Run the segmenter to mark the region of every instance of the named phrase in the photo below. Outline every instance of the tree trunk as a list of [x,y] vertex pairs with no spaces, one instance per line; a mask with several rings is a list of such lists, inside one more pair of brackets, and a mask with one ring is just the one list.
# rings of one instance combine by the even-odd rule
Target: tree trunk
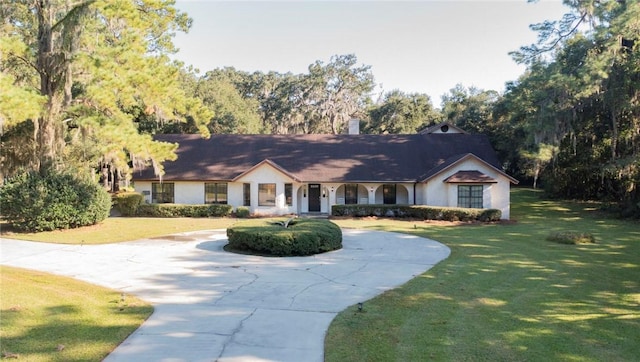
[[54,123],[60,108],[59,102],[56,98],[55,93],[55,71],[52,58],[53,38],[52,30],[53,22],[53,12],[49,4],[44,1],[37,1],[36,5],[38,20],[38,55],[37,62],[40,78],[40,92],[47,97],[47,107],[44,115],[37,120],[35,127],[36,158],[37,168],[42,172],[51,167],[55,157],[55,128]]
[[[63,122],[61,118],[63,108],[71,103],[71,94],[72,78],[69,59],[70,55],[66,54],[64,48],[56,49],[56,43],[66,43],[69,48],[73,42],[70,40],[62,41],[54,31],[57,10],[47,1],[35,1],[38,20],[38,45],[37,66],[40,78],[40,93],[48,98],[45,114],[35,122],[34,136],[36,147],[36,167],[40,172],[44,172],[48,169],[55,166],[56,158],[64,146],[63,133]],[[67,49],[70,53],[73,49]]]
[[612,131],[611,140],[611,162],[615,161],[617,154],[617,147],[619,135],[618,124],[618,120],[616,112],[616,107],[612,107],[611,112]]

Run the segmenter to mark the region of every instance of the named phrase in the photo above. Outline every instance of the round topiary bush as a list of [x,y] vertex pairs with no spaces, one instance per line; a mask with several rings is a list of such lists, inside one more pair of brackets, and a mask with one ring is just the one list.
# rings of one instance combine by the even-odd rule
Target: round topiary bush
[[300,256],[317,254],[342,248],[342,233],[340,228],[329,220],[315,219],[293,219],[278,221],[271,219],[256,219],[241,222],[227,229],[229,243],[225,249],[229,251],[274,256]]
[[9,179],[5,183],[0,189],[0,213],[10,225],[20,231],[37,232],[73,228],[95,224],[108,218],[111,207],[111,198],[107,192],[95,182],[85,179],[81,179],[69,174],[50,171],[44,175],[34,172],[25,172]]

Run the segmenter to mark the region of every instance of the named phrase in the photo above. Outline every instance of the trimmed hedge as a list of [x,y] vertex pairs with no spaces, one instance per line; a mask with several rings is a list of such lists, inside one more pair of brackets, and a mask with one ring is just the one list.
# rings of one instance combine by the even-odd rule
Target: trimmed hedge
[[230,215],[232,209],[232,205],[220,204],[200,204],[196,205],[182,204],[142,204],[138,206],[135,216],[144,217],[163,217],[167,218],[182,217],[222,217]]
[[240,206],[236,208],[235,215],[238,218],[246,218],[250,217],[250,209],[247,207],[244,206]]
[[117,210],[124,216],[135,216],[139,206],[143,203],[144,197],[142,194],[134,192],[123,192],[112,195],[113,207]]
[[92,180],[79,178],[73,175],[50,170],[44,175],[34,172],[25,172],[6,180],[5,184],[0,187],[0,213],[12,226],[21,231],[36,232],[74,228],[97,224],[109,216],[112,201],[108,192]]
[[352,205],[332,205],[332,216],[339,216],[365,217],[369,216],[418,219],[427,220],[458,221],[479,221],[486,222],[499,221],[502,216],[501,211],[497,209],[483,209],[461,208],[439,207],[416,205],[387,205],[373,204],[367,205],[356,204]]
[[547,238],[547,240],[563,244],[577,245],[580,244],[589,244],[596,243],[596,238],[592,234],[588,233],[584,233],[568,231],[564,231],[562,232],[557,232],[550,234]]
[[282,225],[286,222],[277,223],[267,219],[255,219],[241,222],[227,229],[228,242],[227,250],[275,256],[297,256],[312,255],[342,248],[342,231],[337,225],[327,220],[309,219],[297,219],[291,220],[286,228]]

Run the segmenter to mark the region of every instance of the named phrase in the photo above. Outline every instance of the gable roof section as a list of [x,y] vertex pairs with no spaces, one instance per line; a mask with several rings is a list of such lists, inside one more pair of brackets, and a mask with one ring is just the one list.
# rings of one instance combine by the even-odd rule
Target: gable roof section
[[268,165],[274,169],[282,173],[288,177],[296,181],[300,182],[300,181],[296,176],[291,174],[281,167],[274,162],[268,159],[266,159],[255,165],[248,170],[235,177],[232,181],[236,181],[246,175],[259,168],[264,165]]
[[[514,178],[508,175],[499,167],[495,165],[488,162],[482,158],[472,153],[468,153],[463,155],[455,155],[444,161],[435,167],[430,170],[419,178],[418,182],[427,182],[441,173],[465,161],[470,159],[474,159],[484,164],[488,167],[493,169],[504,176],[509,179],[510,182],[514,184],[518,184],[518,181]],[[448,178],[443,181],[447,182]]]
[[460,133],[467,134],[469,133],[464,130],[448,122],[444,122],[437,124],[422,130],[418,133],[423,134],[434,134],[432,133],[445,134],[447,133],[452,134],[456,134]]
[[[299,182],[413,182],[425,180],[437,171],[468,154],[472,154],[490,166],[502,172],[498,159],[486,136],[482,135],[466,134],[360,135],[240,135],[218,134],[205,139],[198,135],[158,135],[154,138],[159,141],[178,143],[177,160],[164,163],[165,173],[162,177],[164,181],[232,181],[245,174],[261,163],[266,162]],[[133,173],[134,180],[158,180],[150,167]]]

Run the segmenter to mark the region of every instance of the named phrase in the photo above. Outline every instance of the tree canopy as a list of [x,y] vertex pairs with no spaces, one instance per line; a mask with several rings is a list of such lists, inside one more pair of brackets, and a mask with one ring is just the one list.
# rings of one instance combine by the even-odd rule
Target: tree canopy
[[[0,9],[4,21],[0,30],[1,48],[0,83],[3,100],[0,111],[3,133],[25,122],[31,122],[33,152],[20,161],[38,170],[67,167],[71,164],[95,167],[100,164],[125,170],[130,163],[151,162],[160,170],[162,161],[172,158],[175,145],[154,142],[151,136],[139,133],[131,109],[140,109],[157,120],[194,118],[202,134],[207,134],[206,124],[212,113],[197,99],[186,95],[178,80],[180,65],[171,61],[168,55],[176,51],[170,39],[175,31],[187,31],[191,22],[187,15],[176,10],[172,1],[138,0],[34,1],[18,0],[10,3],[3,2]],[[14,153],[6,152],[2,157],[12,157]]]
[[507,83],[503,92],[456,85],[442,97],[442,109],[436,109],[428,95],[392,90],[373,100],[375,81],[371,67],[359,63],[355,54],[337,55],[310,63],[307,73],[247,72],[230,67],[208,70],[202,74],[168,57],[176,51],[171,40],[175,32],[188,30],[192,21],[174,7],[173,1],[141,0],[30,1],[18,0],[0,6],[3,22],[0,26],[0,140],[2,144],[2,174],[8,175],[23,167],[39,170],[55,167],[93,168],[126,171],[133,165],[152,162],[160,172],[162,161],[173,159],[175,145],[153,142],[152,134],[177,132],[194,133],[344,133],[348,119],[360,119],[363,133],[413,133],[444,120],[471,132],[488,134],[508,173],[563,197],[620,201],[625,209],[640,213],[640,158],[640,3],[636,0],[564,0],[570,11],[564,17],[530,25],[539,34],[538,41],[511,53],[514,59],[528,67],[519,78]]

